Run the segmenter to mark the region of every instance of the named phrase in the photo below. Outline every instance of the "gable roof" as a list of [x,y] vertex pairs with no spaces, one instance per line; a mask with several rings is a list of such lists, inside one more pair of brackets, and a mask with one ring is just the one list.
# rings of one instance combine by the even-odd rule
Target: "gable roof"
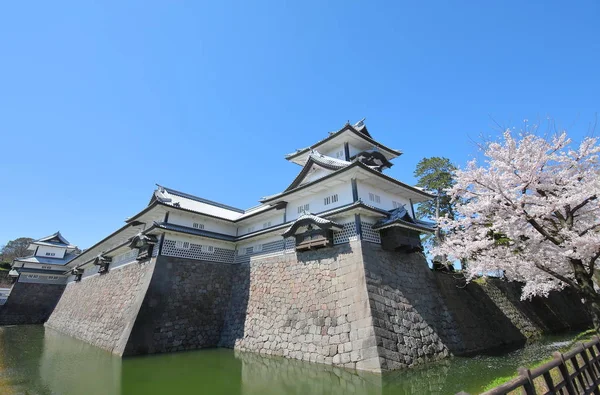
[[351,133],[364,140],[373,146],[374,146],[395,156],[400,156],[403,152],[392,149],[374,140],[368,132],[364,123],[359,125],[362,121],[354,125],[347,123],[339,130],[330,134],[329,136],[308,147],[298,150],[285,156],[286,160],[292,160],[308,152],[308,151],[316,149],[320,146],[330,141],[344,133],[347,132]]
[[347,161],[334,158],[320,154],[318,151],[314,151],[309,154],[308,159],[305,164],[303,168],[297,176],[292,182],[283,192],[289,191],[297,187],[306,177],[311,170],[314,165],[329,170],[335,171],[351,165],[353,163]]
[[39,239],[32,242],[32,244],[42,245],[55,246],[60,246],[70,248],[76,248],[76,246],[70,244],[70,242],[63,237],[59,230],[53,234]]
[[379,230],[391,227],[400,227],[429,233],[433,233],[435,230],[435,224],[413,219],[406,210],[404,206],[392,210],[388,218],[383,218],[375,223],[372,228],[374,230]]
[[315,224],[317,226],[322,229],[329,229],[342,230],[343,226],[330,220],[314,215],[310,213],[304,213],[294,221],[292,225],[281,235],[284,237],[288,237],[294,234],[297,229],[302,226],[306,226],[311,224]]

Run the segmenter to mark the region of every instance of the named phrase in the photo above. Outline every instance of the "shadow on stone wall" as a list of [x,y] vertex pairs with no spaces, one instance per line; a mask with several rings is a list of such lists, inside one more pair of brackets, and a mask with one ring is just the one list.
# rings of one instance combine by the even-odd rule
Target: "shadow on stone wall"
[[458,338],[451,336],[442,329],[440,334],[455,355],[469,355],[477,353],[503,351],[523,345],[527,339],[546,334],[586,328],[592,323],[583,305],[571,289],[551,293],[548,298],[536,297],[531,300],[521,301],[521,284],[500,279],[488,279],[467,284],[461,275],[433,272],[434,276],[443,298],[452,316]]
[[65,284],[52,284],[24,283],[18,282],[14,284],[10,294],[5,304],[0,307],[0,325],[12,325],[41,324],[45,322],[52,313],[60,298],[65,288]]
[[232,280],[233,265],[163,256],[159,256],[156,260],[154,272],[125,349],[124,355],[148,354],[190,350],[217,346],[221,337],[227,308],[229,304]]
[[524,324],[518,311],[505,304],[506,300],[498,289],[492,288],[485,290],[476,284],[465,285],[464,277],[458,274],[431,272],[432,279],[439,289],[439,296],[446,306],[450,318],[445,327],[438,328],[440,335],[452,353],[458,355],[465,355],[485,352],[504,351],[521,346],[526,342],[527,336],[519,327],[523,328]]
[[228,307],[225,315],[222,334],[218,345],[221,347],[234,348],[236,340],[244,338],[245,332],[245,322],[250,290],[250,264],[241,264],[237,266],[232,274],[232,282]]

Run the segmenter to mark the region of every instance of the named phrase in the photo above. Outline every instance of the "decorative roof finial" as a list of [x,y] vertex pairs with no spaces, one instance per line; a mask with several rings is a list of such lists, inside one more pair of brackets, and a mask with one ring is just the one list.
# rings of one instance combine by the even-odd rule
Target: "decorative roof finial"
[[366,120],[366,116],[365,118],[363,118],[356,123],[355,122],[354,127],[363,127],[364,125],[364,121]]

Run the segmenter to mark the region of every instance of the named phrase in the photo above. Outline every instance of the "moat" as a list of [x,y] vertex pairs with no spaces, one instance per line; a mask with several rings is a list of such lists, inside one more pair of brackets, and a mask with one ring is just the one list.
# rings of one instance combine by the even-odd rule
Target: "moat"
[[475,394],[496,377],[514,373],[517,367],[530,365],[562,346],[571,336],[554,336],[500,356],[481,356],[473,358],[454,358],[419,368],[380,375],[350,371],[334,367],[278,358],[268,358],[249,353],[242,353],[227,349],[214,349],[121,359],[91,345],[40,326],[0,327],[0,393],[4,395],[19,394],[95,395],[132,394],[261,394],[454,394],[462,389]]

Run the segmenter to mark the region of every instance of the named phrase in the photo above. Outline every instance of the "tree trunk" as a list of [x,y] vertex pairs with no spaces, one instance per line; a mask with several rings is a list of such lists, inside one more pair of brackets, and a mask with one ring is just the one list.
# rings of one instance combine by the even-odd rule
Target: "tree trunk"
[[584,303],[592,317],[594,328],[599,335],[600,333],[600,294],[597,293],[592,278],[585,269],[581,260],[576,259],[572,259],[571,264],[574,270],[575,279],[578,286],[577,292],[584,298]]

